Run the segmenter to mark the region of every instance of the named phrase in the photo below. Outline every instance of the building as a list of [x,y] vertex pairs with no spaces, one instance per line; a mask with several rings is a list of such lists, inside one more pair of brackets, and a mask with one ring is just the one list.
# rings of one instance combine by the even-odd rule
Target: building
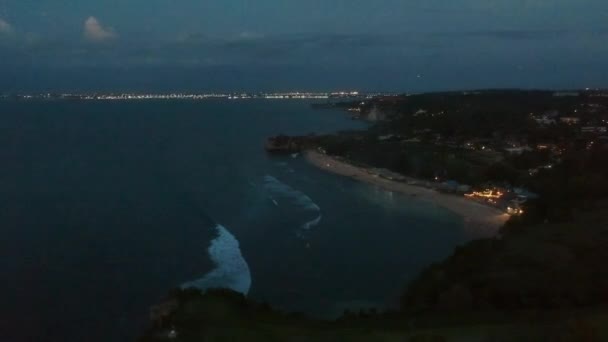
[[532,119],[538,123],[539,125],[544,126],[552,125],[556,124],[556,120],[552,117],[546,116],[548,115],[545,115],[541,116],[532,116]]
[[570,125],[574,125],[579,123],[580,122],[580,118],[576,117],[561,117],[560,120],[560,122]]
[[507,192],[503,189],[495,188],[490,188],[480,191],[476,191],[470,192],[465,194],[465,197],[474,200],[480,201],[491,204],[497,205],[500,200],[503,199]]
[[582,134],[583,133],[602,134],[607,133],[608,130],[607,127],[603,126],[589,126],[587,127],[582,127],[581,130]]
[[560,92],[556,92],[552,95],[555,97],[577,97],[580,95],[579,92],[569,92],[564,91]]
[[417,117],[418,116],[427,114],[427,111],[423,109],[420,109],[412,115],[415,117]]
[[403,140],[403,137],[399,135],[389,134],[387,135],[379,136],[378,139],[378,141],[399,141]]
[[505,151],[510,154],[513,155],[520,155],[527,151],[531,151],[532,150],[530,147],[526,146],[520,146],[516,147],[511,147],[505,148]]

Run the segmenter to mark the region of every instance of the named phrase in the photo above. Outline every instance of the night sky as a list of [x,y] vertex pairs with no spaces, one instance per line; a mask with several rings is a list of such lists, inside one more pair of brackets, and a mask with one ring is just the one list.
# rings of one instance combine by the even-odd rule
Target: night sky
[[65,0],[0,0],[0,91],[49,90],[213,90],[330,90],[338,88],[373,90],[413,91],[489,87],[541,87],[561,88],[608,87],[608,1],[602,0],[347,0],[276,1],[266,0]]

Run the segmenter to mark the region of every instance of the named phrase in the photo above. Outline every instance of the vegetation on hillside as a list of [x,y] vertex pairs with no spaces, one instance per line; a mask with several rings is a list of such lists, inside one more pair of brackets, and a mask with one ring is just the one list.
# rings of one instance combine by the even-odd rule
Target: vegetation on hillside
[[339,341],[350,342],[422,342],[477,341],[481,342],[534,341],[592,342],[605,340],[608,336],[608,314],[603,311],[590,310],[577,312],[544,311],[540,312],[524,311],[507,313],[489,312],[431,315],[380,314],[369,312],[350,314],[339,320],[330,322],[312,320],[297,314],[286,314],[272,310],[268,306],[254,302],[237,293],[223,290],[213,290],[203,294],[197,291],[177,291],[170,297],[178,302],[178,308],[161,321],[157,321],[138,341],[143,342],[177,341],[190,342],[222,342],[226,341],[253,342],[298,342],[302,341],[329,342]]

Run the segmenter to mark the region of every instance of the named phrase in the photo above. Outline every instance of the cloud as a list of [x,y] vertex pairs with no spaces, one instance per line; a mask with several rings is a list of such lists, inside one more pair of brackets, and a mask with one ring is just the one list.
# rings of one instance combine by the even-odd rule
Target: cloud
[[10,34],[14,32],[12,25],[6,21],[0,18],[0,34]]
[[244,31],[239,34],[238,33],[237,39],[244,40],[257,40],[265,38],[266,37],[262,34],[254,32],[246,31]]
[[577,32],[565,30],[529,30],[525,29],[509,30],[499,30],[485,30],[469,31],[437,32],[432,35],[436,37],[455,38],[467,39],[465,38],[489,38],[495,40],[510,40],[514,41],[535,40],[562,39],[575,35],[596,34],[596,31],[581,32]]
[[84,26],[84,36],[88,41],[95,42],[102,42],[111,40],[117,37],[117,35],[113,29],[104,27],[102,25],[97,18],[91,16],[85,21]]
[[587,51],[590,46],[599,46],[593,50],[597,56],[608,56],[608,47],[603,48],[596,44],[608,37],[608,31],[528,30],[500,29],[456,31],[442,31],[378,34],[374,33],[339,34],[335,33],[284,33],[263,35],[248,32],[222,35],[213,35],[190,33],[163,40],[156,37],[140,37],[120,36],[120,40],[111,40],[111,44],[102,43],[116,36],[113,31],[100,27],[113,35],[79,40],[73,40],[68,37],[19,35],[24,39],[0,39],[0,55],[4,57],[3,63],[17,65],[26,64],[60,66],[113,66],[128,67],[145,66],[190,67],[245,66],[249,67],[287,65],[358,67],[390,67],[401,68],[405,65],[424,62],[427,66],[433,63],[442,64],[452,56],[460,56],[456,60],[475,60],[475,53],[482,53],[488,58],[493,58],[497,63],[509,58],[523,60],[531,55],[545,55],[555,59],[575,61],[577,57],[564,54],[568,51]]

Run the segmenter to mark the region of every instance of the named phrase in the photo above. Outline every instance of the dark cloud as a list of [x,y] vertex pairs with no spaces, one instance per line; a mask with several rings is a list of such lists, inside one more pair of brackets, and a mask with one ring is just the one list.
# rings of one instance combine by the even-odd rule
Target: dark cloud
[[472,31],[452,34],[463,38],[470,37],[476,37],[506,40],[533,40],[556,39],[564,38],[575,33],[567,30],[566,30],[488,30],[484,31]]
[[568,45],[572,41],[576,42],[582,37],[593,40],[601,39],[607,33],[601,31],[577,32],[565,30],[478,30],[455,32],[419,32],[387,34],[322,34],[318,33],[266,35],[248,32],[224,36],[214,36],[202,34],[183,34],[171,40],[158,41],[153,37],[143,37],[139,39],[118,39],[103,28],[104,32],[91,42],[78,39],[69,40],[60,38],[13,39],[0,45],[0,52],[5,55],[6,64],[22,65],[26,63],[41,66],[149,66],[156,65],[171,66],[190,65],[207,66],[230,65],[332,65],[371,66],[379,64],[398,65],[404,62],[431,57],[438,59],[453,56],[467,58],[479,48],[479,39],[505,50],[519,51],[518,47],[541,40],[554,42],[558,45]]

